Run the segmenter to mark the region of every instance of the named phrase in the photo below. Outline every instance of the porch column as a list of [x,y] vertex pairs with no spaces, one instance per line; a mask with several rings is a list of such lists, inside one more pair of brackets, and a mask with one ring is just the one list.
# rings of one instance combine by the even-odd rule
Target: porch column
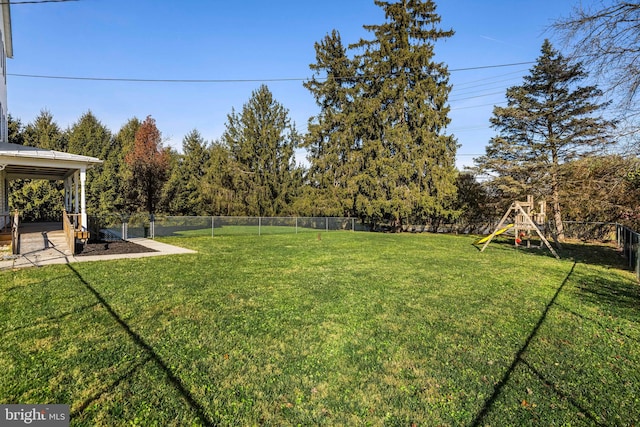
[[72,208],[73,213],[79,213],[79,184],[78,180],[80,173],[80,171],[76,171],[75,173],[74,171],[74,179],[73,183],[74,187],[73,196],[74,194],[73,201],[73,210]]
[[[6,173],[4,170],[6,165],[0,164],[0,214],[7,212],[9,209],[7,204],[8,196],[5,192],[7,188],[7,186],[5,182],[6,178],[5,177]],[[0,224],[1,228],[4,224]]]
[[81,218],[82,230],[87,230],[88,223],[87,220],[88,220],[86,210],[86,191],[85,187],[86,179],[86,166],[82,166],[80,170],[80,180],[81,192],[80,196],[81,204]]
[[64,179],[64,205],[65,209],[67,212],[71,212],[72,206],[71,199],[72,201],[72,187],[73,175],[70,175]]

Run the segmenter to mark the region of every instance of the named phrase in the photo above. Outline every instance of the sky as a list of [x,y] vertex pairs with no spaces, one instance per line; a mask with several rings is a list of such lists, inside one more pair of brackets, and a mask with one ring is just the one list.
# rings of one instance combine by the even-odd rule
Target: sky
[[[301,132],[306,132],[308,119],[319,112],[312,95],[301,84],[313,75],[308,65],[315,62],[314,44],[334,29],[339,31],[345,45],[373,37],[362,26],[384,23],[384,12],[370,0],[255,0],[233,1],[205,0],[84,0],[55,3],[19,4],[19,0],[12,0],[11,12],[14,57],[7,61],[8,108],[11,115],[26,124],[34,120],[42,110],[48,110],[62,129],[67,129],[89,110],[115,134],[130,118],[152,116],[163,136],[164,143],[180,151],[184,136],[196,128],[207,142],[220,138],[232,108],[239,112],[260,84],[266,84]],[[436,43],[434,60],[448,65],[453,88],[450,95],[451,121],[446,133],[455,135],[460,146],[456,164],[460,169],[473,164],[473,158],[484,154],[487,143],[495,133],[490,127],[493,106],[504,103],[506,88],[520,84],[539,56],[543,41],[546,37],[560,50],[562,45],[549,27],[555,20],[568,16],[579,0],[435,0],[443,29],[453,29],[456,35]],[[135,82],[62,79],[58,77],[171,80],[217,80],[205,83]],[[297,159],[303,161],[305,152],[298,152]],[[55,77],[37,78],[24,75]]]

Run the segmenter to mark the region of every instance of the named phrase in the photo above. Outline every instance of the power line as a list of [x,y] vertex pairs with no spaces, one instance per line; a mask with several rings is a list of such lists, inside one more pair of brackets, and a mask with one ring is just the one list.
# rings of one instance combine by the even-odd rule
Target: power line
[[71,80],[92,81],[125,82],[163,83],[235,83],[258,82],[274,82],[297,81],[304,81],[308,79],[300,78],[282,78],[248,79],[158,79],[136,78],[95,77],[65,76],[43,75],[27,74],[7,73],[8,76],[45,79]]
[[1,5],[8,4],[13,5],[30,4],[51,3],[75,2],[81,1],[79,0],[25,0],[23,1],[22,1],[0,2]]
[[[40,75],[36,74],[29,74],[7,73],[7,76],[46,79],[70,80],[93,81],[124,82],[149,83],[232,83],[279,82],[302,81],[309,81],[309,78],[271,78],[249,79],[162,79],[140,78],[93,77],[73,76]],[[503,64],[479,66],[455,69],[449,70],[449,72],[457,72],[487,69],[516,66],[535,63],[531,61],[526,62]],[[44,1],[80,1],[78,0],[41,0]],[[319,78],[316,80],[326,80],[326,78]]]

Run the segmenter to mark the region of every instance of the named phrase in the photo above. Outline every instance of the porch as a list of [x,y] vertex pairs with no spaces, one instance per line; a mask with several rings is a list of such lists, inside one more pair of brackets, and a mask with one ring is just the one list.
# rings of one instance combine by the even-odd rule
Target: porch
[[13,212],[9,212],[9,181],[19,179],[64,181],[64,208],[63,223],[59,224],[61,230],[66,232],[67,249],[73,254],[75,246],[75,238],[88,239],[86,201],[86,180],[87,170],[103,162],[99,159],[91,157],[8,143],[0,143],[0,244],[4,244],[7,240],[11,239],[14,254],[25,253],[25,249],[20,247],[20,242],[16,240],[16,234],[24,232],[17,216]]
[[37,265],[44,260],[53,260],[59,258],[68,258],[73,255],[73,251],[69,247],[62,223],[54,222],[48,222],[44,223],[25,223],[21,224],[19,229],[18,252],[27,264]]

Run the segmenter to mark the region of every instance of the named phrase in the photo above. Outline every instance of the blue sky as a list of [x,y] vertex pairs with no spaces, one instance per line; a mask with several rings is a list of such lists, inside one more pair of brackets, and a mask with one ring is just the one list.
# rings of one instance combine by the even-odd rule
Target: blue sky
[[[26,125],[44,109],[49,110],[62,129],[69,127],[89,109],[115,134],[130,117],[154,117],[167,145],[180,149],[183,137],[195,127],[209,141],[219,138],[231,109],[240,110],[263,81],[268,86],[277,100],[287,108],[298,129],[305,132],[308,118],[318,112],[313,98],[300,81],[268,81],[275,79],[302,79],[312,76],[308,66],[315,60],[314,44],[333,29],[340,31],[344,44],[350,44],[371,36],[361,26],[383,22],[383,11],[370,0],[269,0],[220,1],[214,0],[81,0],[76,2],[11,5],[14,57],[8,61],[8,111]],[[456,136],[460,145],[458,167],[472,164],[473,155],[481,154],[493,133],[489,126],[493,105],[503,102],[506,88],[520,83],[533,64],[472,70],[462,70],[467,68],[536,61],[544,38],[548,38],[560,49],[560,44],[547,28],[554,20],[567,15],[578,0],[436,0],[442,28],[456,30],[454,37],[436,44],[435,59],[449,65],[453,87],[450,98],[452,122],[448,131]],[[257,80],[251,82],[173,83],[117,82],[29,78],[11,74],[58,76],[155,79]]]

